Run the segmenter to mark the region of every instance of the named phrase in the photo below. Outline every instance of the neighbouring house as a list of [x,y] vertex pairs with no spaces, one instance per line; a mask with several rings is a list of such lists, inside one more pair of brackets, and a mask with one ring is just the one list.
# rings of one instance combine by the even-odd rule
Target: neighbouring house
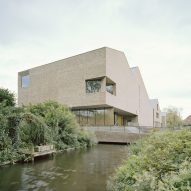
[[183,121],[184,126],[191,126],[191,115],[190,115],[185,119]]
[[166,112],[161,112],[161,127],[166,127]]
[[152,106],[153,110],[153,127],[165,127],[166,125],[166,117],[165,113],[166,114],[165,112],[161,112],[158,99],[150,99],[150,102]]
[[138,67],[130,67],[124,53],[107,47],[98,49],[74,56],[61,60],[20,72],[18,75],[18,105],[26,105],[30,103],[34,104],[48,100],[54,100],[69,106],[76,115],[78,121],[81,125],[100,126],[113,126],[111,125],[124,126],[130,125],[133,126],[149,126],[160,127],[166,122],[162,122],[161,113],[158,100],[150,100],[141,75],[140,71]]

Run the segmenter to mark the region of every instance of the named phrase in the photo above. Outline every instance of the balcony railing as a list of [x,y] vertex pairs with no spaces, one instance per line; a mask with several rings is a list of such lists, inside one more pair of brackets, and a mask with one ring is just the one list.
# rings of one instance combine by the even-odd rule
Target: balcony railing
[[152,132],[152,131],[157,128],[155,128],[148,126],[139,126],[135,127],[131,126],[132,127],[128,126],[84,126],[80,128],[83,128],[94,131],[102,131],[119,132],[129,133],[140,134],[146,134]]

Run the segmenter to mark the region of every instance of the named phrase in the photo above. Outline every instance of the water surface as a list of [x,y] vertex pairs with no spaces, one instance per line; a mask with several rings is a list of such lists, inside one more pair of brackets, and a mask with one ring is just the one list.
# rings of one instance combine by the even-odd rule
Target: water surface
[[0,191],[32,190],[39,191],[43,190],[48,191],[106,191],[106,184],[109,177],[114,172],[116,167],[120,165],[127,156],[127,146],[121,145],[99,145],[90,149],[73,151],[62,153],[57,154],[53,159],[36,160],[34,164],[19,164],[11,166],[0,168]]

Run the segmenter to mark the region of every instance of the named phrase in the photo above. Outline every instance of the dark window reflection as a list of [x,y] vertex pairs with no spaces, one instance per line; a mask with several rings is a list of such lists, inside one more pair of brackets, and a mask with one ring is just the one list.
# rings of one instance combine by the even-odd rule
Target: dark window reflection
[[87,80],[86,83],[86,93],[92,93],[99,92],[101,89],[101,79],[99,80]]
[[114,94],[114,85],[106,85],[106,91],[112,94]]
[[94,126],[94,125],[98,126],[102,126],[106,125],[111,126],[109,125],[114,125],[114,116],[113,109],[111,108],[103,108],[101,109],[89,109],[77,110],[73,110],[73,111],[76,116],[78,123],[83,126],[83,125],[87,125]]

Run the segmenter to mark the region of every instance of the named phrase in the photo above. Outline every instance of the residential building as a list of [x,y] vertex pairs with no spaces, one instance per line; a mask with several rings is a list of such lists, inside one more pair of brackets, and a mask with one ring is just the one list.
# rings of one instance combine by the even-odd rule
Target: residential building
[[166,112],[161,112],[161,127],[163,127],[163,128],[167,126],[166,123]]
[[190,115],[185,119],[183,121],[184,126],[191,126],[191,115]]
[[153,127],[160,127],[162,126],[161,122],[162,124],[162,119],[161,112],[158,99],[150,99],[150,102],[152,106],[153,110]]
[[82,125],[115,125],[122,126],[126,125],[143,126],[161,126],[161,121],[160,108],[158,102],[150,100],[141,75],[139,68],[137,67],[130,68],[128,62],[124,53],[120,51],[105,47],[98,49],[74,56],[61,60],[20,72],[18,75],[18,105],[26,105],[30,103],[34,104],[50,100],[55,100],[68,106],[76,114],[78,122]]

